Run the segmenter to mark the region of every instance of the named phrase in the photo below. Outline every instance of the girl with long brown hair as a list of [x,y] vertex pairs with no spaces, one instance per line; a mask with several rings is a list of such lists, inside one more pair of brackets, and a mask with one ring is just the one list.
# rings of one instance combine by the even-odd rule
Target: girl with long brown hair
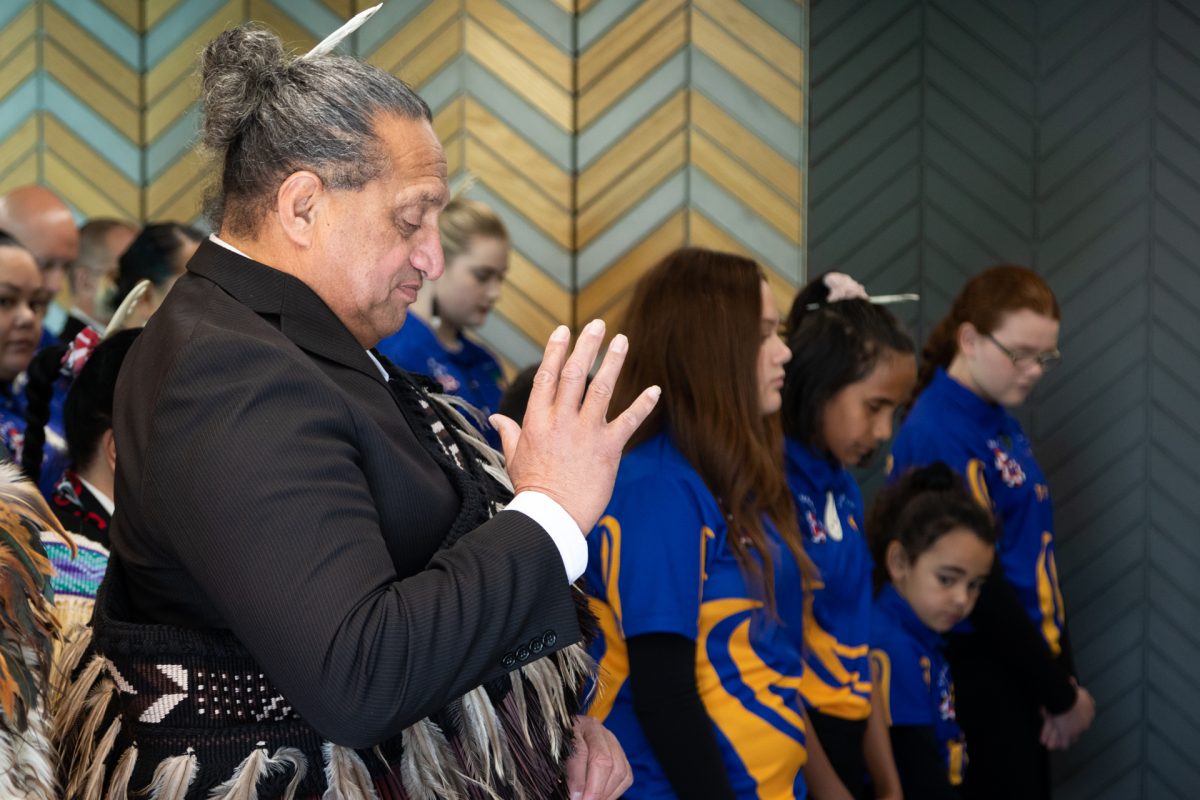
[[968,743],[971,758],[964,785],[966,798],[1049,798],[1048,750],[1066,748],[1090,725],[1095,709],[1091,695],[1076,682],[1055,558],[1053,514],[1048,484],[1021,426],[1008,410],[1021,405],[1044,373],[1059,361],[1060,308],[1049,286],[1030,269],[1004,264],[984,271],[966,284],[925,345],[917,399],[895,440],[891,476],[901,476],[911,467],[942,460],[964,475],[977,501],[995,512],[1001,524],[996,573],[989,579],[969,621],[951,633],[950,657],[957,684],[957,714]]
[[[600,663],[600,690],[590,712],[618,736],[635,773],[629,798],[703,797],[708,798],[806,797],[803,764],[820,749],[809,735],[799,688],[802,666],[800,648],[780,620],[799,619],[805,577],[813,570],[802,549],[793,505],[782,468],[783,447],[778,418],[788,348],[778,336],[779,313],[759,267],[750,259],[705,250],[682,249],[657,264],[636,286],[623,324],[632,344],[613,399],[626,397],[648,379],[662,387],[662,401],[627,445],[610,504],[589,541],[588,584],[602,633],[593,650]],[[830,796],[847,797],[834,777]]]

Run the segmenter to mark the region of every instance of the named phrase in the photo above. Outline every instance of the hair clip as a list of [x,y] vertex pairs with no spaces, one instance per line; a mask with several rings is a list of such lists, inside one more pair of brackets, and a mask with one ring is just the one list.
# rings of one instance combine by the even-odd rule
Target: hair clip
[[[878,305],[889,305],[903,302],[916,301],[920,300],[920,295],[916,293],[901,293],[895,294],[870,296],[866,298],[868,302]],[[809,311],[816,310],[824,305],[828,305],[827,301],[826,303],[812,303],[806,304],[805,309]]]
[[312,59],[328,54],[343,40],[352,34],[366,22],[382,7],[382,3],[357,14],[301,57],[300,60]]
[[60,371],[63,377],[76,378],[90,358],[96,347],[102,340],[100,333],[90,326],[85,326],[72,340],[61,360],[61,367]]

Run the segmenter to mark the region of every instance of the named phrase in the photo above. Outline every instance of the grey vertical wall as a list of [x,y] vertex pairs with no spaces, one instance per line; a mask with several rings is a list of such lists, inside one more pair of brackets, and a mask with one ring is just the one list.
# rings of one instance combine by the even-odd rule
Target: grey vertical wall
[[1052,284],[1064,307],[1063,366],[1045,379],[1024,413],[1056,498],[1060,561],[1081,680],[1097,697],[1100,713],[1089,735],[1055,763],[1059,798],[1200,798],[1200,771],[1194,749],[1200,738],[1200,459],[1200,169],[1200,3],[1195,0],[1096,0],[1088,2],[1007,0],[815,0],[810,17],[810,271],[839,267],[860,276],[875,291],[920,291],[923,301],[903,312],[922,339],[967,276],[998,260],[1030,264]]

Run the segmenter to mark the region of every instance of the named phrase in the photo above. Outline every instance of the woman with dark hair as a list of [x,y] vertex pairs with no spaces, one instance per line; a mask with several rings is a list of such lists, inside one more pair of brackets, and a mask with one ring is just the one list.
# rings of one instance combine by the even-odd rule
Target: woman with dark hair
[[[28,473],[46,495],[50,492],[65,465],[65,446],[60,425],[52,423],[48,412],[30,429],[26,420],[27,407],[30,403],[30,370],[42,333],[42,321],[51,298],[43,287],[37,264],[32,254],[10,235],[0,232],[0,443],[8,460],[20,466],[27,439],[36,440],[41,465],[41,441],[48,440],[49,456],[45,468]],[[57,376],[57,365],[50,370]]]
[[[801,544],[795,513],[782,468],[783,449],[778,419],[788,348],[779,337],[776,303],[757,263],[736,255],[686,248],[670,255],[641,278],[635,288],[623,324],[633,343],[613,398],[619,405],[648,380],[663,388],[660,404],[626,446],[610,505],[590,538],[587,578],[603,636],[592,649],[600,663],[600,690],[590,712],[618,736],[635,772],[628,798],[696,798],[806,797],[804,763],[819,747],[809,731],[799,691],[802,669],[799,635],[792,637],[780,621],[799,617],[805,580],[813,571]],[[824,796],[846,796],[840,785]]]
[[1051,795],[1048,750],[1066,748],[1090,725],[1096,709],[1091,695],[1076,682],[1055,558],[1053,514],[1049,488],[1024,431],[1008,409],[1020,406],[1046,371],[1059,362],[1060,308],[1049,286],[1030,269],[1005,264],[984,271],[966,283],[947,314],[934,329],[924,349],[918,397],[893,446],[893,477],[912,467],[942,460],[962,474],[977,500],[996,514],[1002,527],[996,567],[968,624],[955,629],[950,655],[957,682],[959,719],[971,746],[971,766],[964,786],[966,798],[1047,798]]
[[142,327],[161,304],[177,279],[184,274],[186,265],[204,238],[204,234],[196,228],[176,222],[163,222],[146,225],[119,258],[115,285],[107,299],[110,314],[143,279],[151,282],[150,288],[143,294],[135,311],[128,320],[127,327]]
[[870,579],[872,564],[864,529],[865,510],[860,489],[849,469],[864,464],[891,438],[894,414],[908,401],[916,378],[915,346],[896,318],[882,306],[871,303],[860,285],[847,292],[845,275],[830,273],[810,283],[796,297],[787,321],[788,343],[793,355],[786,368],[781,419],[786,438],[786,471],[805,548],[820,573],[802,619],[805,665],[801,690],[814,727],[835,770],[856,798],[866,796],[865,776],[870,773],[874,797],[899,797],[900,787],[884,723],[872,709],[873,684],[868,659],[871,602]]
[[116,448],[112,430],[113,400],[118,373],[125,356],[141,329],[121,330],[97,344],[95,340],[77,340],[67,354],[66,362],[72,374],[79,370],[66,395],[63,414],[69,463],[50,498],[50,508],[74,541],[73,548],[51,531],[43,534],[43,543],[55,571],[52,581],[60,621],[66,631],[89,622],[95,597],[107,565],[110,546],[109,528],[114,510],[114,482],[116,463]]

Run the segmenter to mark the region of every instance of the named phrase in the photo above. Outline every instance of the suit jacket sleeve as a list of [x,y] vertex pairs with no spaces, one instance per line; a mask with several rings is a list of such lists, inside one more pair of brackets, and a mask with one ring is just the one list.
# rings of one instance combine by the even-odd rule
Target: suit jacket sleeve
[[258,340],[227,339],[193,341],[181,348],[154,403],[140,491],[146,523],[167,543],[205,597],[297,710],[317,731],[336,743],[361,748],[381,742],[465,692],[515,666],[512,653],[536,640],[545,653],[579,640],[578,624],[560,555],[546,532],[522,513],[506,511],[433,556],[423,571],[398,576],[382,535],[379,514],[360,461],[358,424],[345,394],[335,391],[301,364]]

